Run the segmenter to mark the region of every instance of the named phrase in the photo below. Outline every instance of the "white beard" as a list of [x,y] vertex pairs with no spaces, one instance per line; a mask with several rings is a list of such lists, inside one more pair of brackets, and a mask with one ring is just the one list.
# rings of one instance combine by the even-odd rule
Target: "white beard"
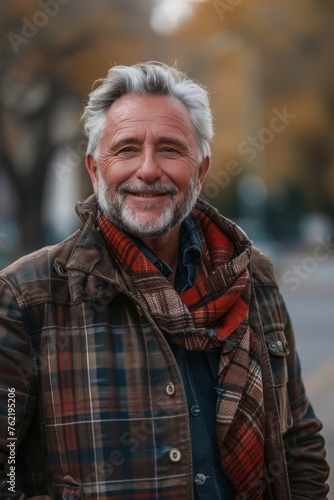
[[[112,186],[108,186],[100,171],[97,171],[98,181],[98,201],[101,208],[106,217],[115,225],[124,231],[139,238],[147,239],[165,235],[184,220],[189,214],[195,205],[198,196],[197,187],[198,177],[191,179],[185,192],[184,199],[178,203],[175,202],[175,196],[180,190],[172,183],[167,183],[159,181],[151,184],[139,183],[134,184],[125,182],[119,186],[117,192]],[[166,209],[152,221],[148,222],[145,217],[144,211],[150,212],[156,209],[156,203],[148,201],[142,203],[137,207],[141,210],[136,213],[127,204],[125,192],[129,190],[134,191],[136,190],[142,193],[146,190],[161,190],[170,193],[170,202]]]

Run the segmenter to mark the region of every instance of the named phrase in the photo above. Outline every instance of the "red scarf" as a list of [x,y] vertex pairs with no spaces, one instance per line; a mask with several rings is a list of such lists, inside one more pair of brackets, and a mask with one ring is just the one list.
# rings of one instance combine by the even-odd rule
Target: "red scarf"
[[248,321],[249,307],[253,305],[249,268],[251,245],[240,230],[223,219],[228,235],[232,232],[238,243],[239,252],[236,256],[236,247],[226,235],[204,212],[194,209],[192,214],[202,248],[202,258],[195,268],[195,284],[180,295],[174,289],[168,281],[124,232],[112,225],[104,215],[100,216],[99,223],[112,255],[124,275],[130,290],[144,301],[152,316],[169,341],[189,350],[207,350],[221,345],[222,350],[216,384],[218,398],[216,419],[218,443],[221,465],[234,482],[237,492],[235,497],[259,500],[263,498],[262,484],[264,461],[264,412],[262,378],[253,331]]

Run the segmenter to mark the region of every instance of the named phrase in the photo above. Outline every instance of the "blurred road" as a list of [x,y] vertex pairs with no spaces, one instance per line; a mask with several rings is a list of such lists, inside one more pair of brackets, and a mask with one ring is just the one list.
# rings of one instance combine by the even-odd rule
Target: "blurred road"
[[333,253],[328,252],[327,259],[324,250],[317,252],[313,250],[302,252],[293,252],[277,255],[275,261],[276,274],[279,280],[292,320],[296,334],[298,351],[301,359],[303,377],[307,392],[318,417],[322,420],[324,426],[323,433],[326,440],[327,455],[332,471],[329,482],[331,486],[330,499],[334,499],[334,257]]

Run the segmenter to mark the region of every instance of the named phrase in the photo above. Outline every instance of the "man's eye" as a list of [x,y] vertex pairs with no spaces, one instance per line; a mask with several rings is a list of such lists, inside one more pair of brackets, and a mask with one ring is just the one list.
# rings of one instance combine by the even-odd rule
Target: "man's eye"
[[177,153],[175,154],[179,153],[175,148],[171,147],[165,147],[161,150],[163,150],[163,152],[170,153]]
[[133,147],[127,146],[129,147],[125,147],[118,151],[120,152],[117,153],[130,153],[135,151],[135,148]]

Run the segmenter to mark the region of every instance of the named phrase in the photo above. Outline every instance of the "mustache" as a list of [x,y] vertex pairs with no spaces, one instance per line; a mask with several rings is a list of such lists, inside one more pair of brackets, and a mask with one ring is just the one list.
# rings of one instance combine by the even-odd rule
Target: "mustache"
[[144,183],[138,183],[124,182],[118,187],[118,191],[120,194],[124,194],[129,191],[134,192],[138,192],[142,193],[149,192],[153,190],[159,191],[173,195],[176,195],[180,190],[172,183],[168,183],[159,181],[152,183],[148,184]]

